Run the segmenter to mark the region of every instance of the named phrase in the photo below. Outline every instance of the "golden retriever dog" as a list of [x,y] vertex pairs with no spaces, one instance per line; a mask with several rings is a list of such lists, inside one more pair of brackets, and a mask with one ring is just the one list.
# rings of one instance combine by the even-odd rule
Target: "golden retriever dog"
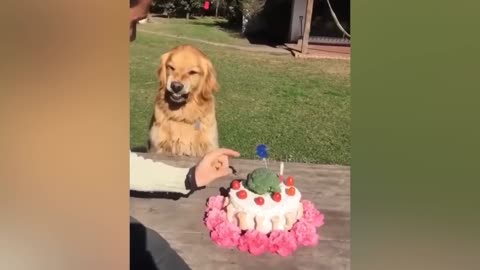
[[155,101],[155,109],[150,130],[149,151],[155,153],[167,153],[195,157],[202,156],[210,151],[218,148],[218,141],[217,124],[215,112],[215,100],[213,95],[219,88],[216,77],[216,73],[210,60],[200,50],[188,45],[184,45],[175,48],[161,56],[160,65],[157,73],[160,84],[159,90]]

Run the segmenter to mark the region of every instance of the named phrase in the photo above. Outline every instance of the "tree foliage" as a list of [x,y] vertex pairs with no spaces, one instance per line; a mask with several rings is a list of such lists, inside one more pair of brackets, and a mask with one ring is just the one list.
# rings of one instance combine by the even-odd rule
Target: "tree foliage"
[[266,0],[241,0],[240,3],[241,8],[243,15],[248,16],[254,16],[260,12],[261,12],[264,6],[265,6]]
[[188,18],[190,15],[194,15],[199,14],[203,6],[204,0],[153,0],[153,8],[154,12],[162,13],[168,16],[168,17],[173,16],[184,16]]
[[[218,13],[218,15],[227,18],[232,23],[240,23],[242,16],[254,16],[262,10],[267,0],[210,0],[211,4],[211,15]],[[203,10],[204,0],[153,0],[152,12],[158,13],[162,13],[168,16],[179,16],[183,17],[189,15],[196,15],[203,14]]]

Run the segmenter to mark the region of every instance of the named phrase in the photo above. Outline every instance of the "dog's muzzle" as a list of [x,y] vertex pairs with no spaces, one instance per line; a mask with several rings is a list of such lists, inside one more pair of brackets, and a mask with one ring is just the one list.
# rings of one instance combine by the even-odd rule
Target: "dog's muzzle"
[[176,103],[180,103],[185,102],[188,96],[188,94],[184,95],[172,93],[170,93],[169,96],[170,100]]
[[172,91],[172,92],[177,94],[181,92],[184,88],[184,85],[180,82],[176,81],[172,81],[174,82],[171,82],[170,87]]
[[178,103],[181,103],[185,101],[188,96],[188,92],[186,91],[186,87],[180,82],[176,81],[172,81],[167,89],[170,93],[169,97],[171,101]]

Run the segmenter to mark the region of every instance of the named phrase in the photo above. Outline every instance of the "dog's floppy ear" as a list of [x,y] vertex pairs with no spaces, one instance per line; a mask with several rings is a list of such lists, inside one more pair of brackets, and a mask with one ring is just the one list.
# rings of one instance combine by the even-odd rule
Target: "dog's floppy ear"
[[170,55],[170,52],[166,52],[168,53],[163,54],[160,59],[160,64],[157,70],[157,77],[160,83],[160,88],[166,88],[167,82],[167,62]]
[[216,76],[216,72],[210,60],[206,59],[205,60],[206,66],[204,78],[204,82],[202,90],[202,97],[206,100],[208,100],[212,98],[213,94],[219,90],[219,87]]

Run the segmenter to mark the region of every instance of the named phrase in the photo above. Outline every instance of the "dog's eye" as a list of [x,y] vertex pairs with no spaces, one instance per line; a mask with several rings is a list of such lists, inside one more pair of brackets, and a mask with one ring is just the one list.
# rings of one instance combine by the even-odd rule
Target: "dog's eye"
[[190,71],[189,70],[189,75],[193,75],[198,74],[198,72],[194,70]]
[[171,70],[171,71],[175,71],[175,68],[173,66],[169,65],[167,65],[167,68]]

